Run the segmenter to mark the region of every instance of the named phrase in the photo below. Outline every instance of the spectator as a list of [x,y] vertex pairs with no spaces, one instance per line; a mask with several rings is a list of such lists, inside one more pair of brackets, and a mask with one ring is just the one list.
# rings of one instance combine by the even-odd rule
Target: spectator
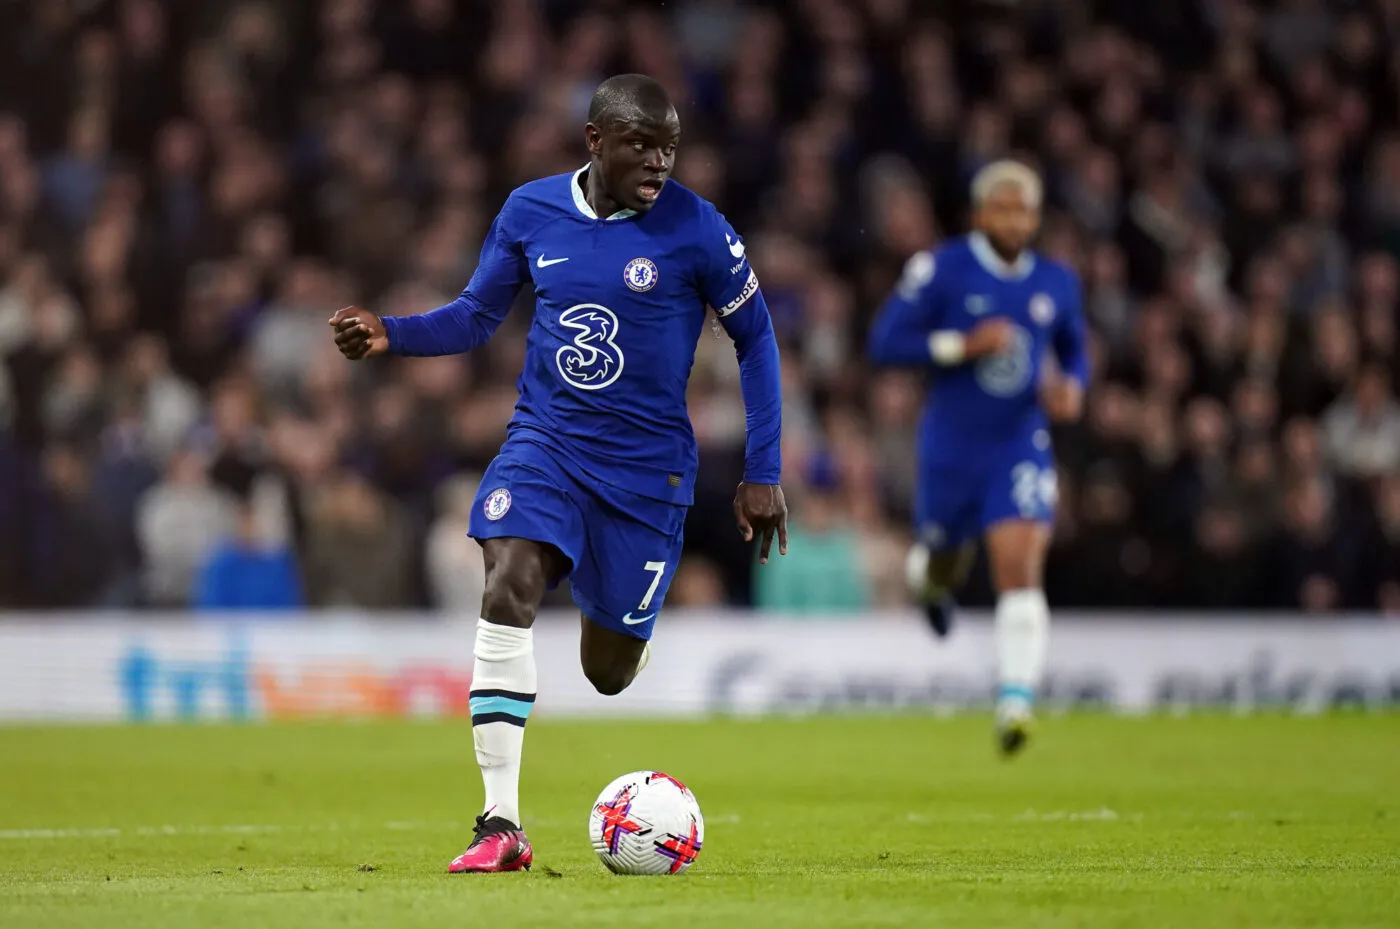
[[462,475],[448,480],[439,487],[440,514],[429,530],[426,545],[426,567],[432,602],[440,609],[473,616],[480,609],[485,585],[485,569],[480,545],[468,536],[470,517],[479,483],[479,477]]
[[1101,463],[1091,468],[1080,491],[1078,526],[1074,539],[1074,555],[1080,561],[1070,586],[1072,601],[1091,607],[1138,605],[1148,597],[1144,584],[1151,568],[1152,551],[1134,528],[1132,497],[1118,469],[1109,463]]
[[305,576],[309,601],[313,606],[379,609],[405,606],[413,600],[408,527],[405,517],[391,500],[359,477],[343,474],[325,483],[313,493],[308,516]]
[[682,561],[672,582],[666,603],[668,608],[718,608],[726,605],[727,599],[723,576],[717,565],[702,556],[687,556]]
[[1236,506],[1222,501],[1206,503],[1196,516],[1194,537],[1181,574],[1180,605],[1192,609],[1242,609],[1252,604],[1259,581],[1257,548],[1244,512]]
[[[485,19],[448,0],[214,4],[198,15],[152,0],[15,5],[4,37],[27,53],[0,62],[0,86],[27,89],[0,100],[0,429],[0,579],[5,603],[71,602],[43,572],[100,522],[114,554],[97,600],[186,606],[209,544],[233,530],[231,494],[252,501],[259,536],[291,545],[313,604],[471,604],[476,579],[459,538],[464,488],[439,489],[453,473],[481,471],[502,442],[530,325],[520,309],[470,358],[348,366],[332,351],[324,320],[349,302],[403,315],[445,302],[466,283],[493,215],[514,184],[581,164],[577,125],[595,81],[616,68],[652,71],[674,91],[686,130],[676,177],[716,202],[743,236],[783,343],[784,435],[792,468],[823,447],[838,457],[842,489],[806,501],[793,479],[795,522],[846,523],[854,540],[860,603],[900,603],[904,593],[891,554],[908,531],[921,383],[862,364],[863,332],[911,253],[966,229],[969,172],[1011,152],[1046,173],[1044,250],[1080,270],[1095,369],[1086,422],[1057,436],[1064,522],[1051,559],[1056,604],[1379,605],[1394,593],[1374,567],[1352,581],[1327,573],[1301,598],[1288,571],[1341,541],[1359,565],[1385,564],[1391,546],[1375,493],[1400,471],[1393,377],[1400,358],[1400,123],[1391,99],[1400,53],[1385,37],[1393,13],[1310,0],[1208,4],[1210,16],[1143,13],[1144,4],[830,2],[499,3]],[[705,330],[689,392],[702,465],[687,529],[687,600],[748,604],[759,572],[735,538],[728,505],[743,461],[743,409],[731,345]],[[335,561],[339,532],[387,560],[359,571]],[[1258,578],[1253,587],[1203,575],[1239,558]],[[1325,532],[1295,489],[1310,481],[1323,493]]]
[[1326,411],[1323,422],[1328,454],[1343,474],[1361,478],[1379,477],[1400,470],[1400,408],[1391,392],[1389,371],[1374,362],[1361,366],[1348,394],[1334,402]]
[[1266,556],[1268,588],[1264,593],[1270,606],[1316,613],[1333,612],[1351,604],[1354,563],[1350,541],[1338,530],[1336,500],[1330,499],[1326,487],[1317,479],[1301,478],[1286,491],[1283,525]]
[[167,461],[185,441],[200,415],[203,403],[195,389],[171,370],[164,340],[157,336],[141,336],[132,341],[127,357],[126,376],[128,385],[141,399],[146,440],[157,460]]
[[869,594],[859,573],[857,540],[843,515],[840,482],[829,461],[819,459],[811,465],[806,488],[795,508],[789,530],[789,551],[786,557],[773,556],[756,577],[755,605],[763,609],[791,613],[810,613],[854,611],[867,605]]
[[77,111],[70,124],[67,151],[50,159],[44,170],[44,194],[60,220],[71,230],[76,231],[82,228],[93,212],[108,172],[108,126],[109,114],[96,108]]
[[197,609],[209,611],[293,609],[304,605],[301,583],[293,553],[285,544],[271,543],[260,537],[255,510],[249,501],[238,506],[236,532],[215,546],[199,571],[193,604]]
[[142,495],[136,509],[137,538],[145,567],[144,588],[148,604],[168,607],[188,604],[197,574],[216,544],[234,531],[236,509],[233,497],[209,481],[205,463],[195,452],[186,450],[178,453],[171,459],[164,478]]
[[1367,557],[1362,569],[1364,590],[1362,600],[1373,598],[1379,607],[1390,615],[1400,614],[1400,475],[1390,475],[1381,484],[1376,493],[1375,514],[1371,540],[1366,549]]
[[92,496],[89,466],[73,446],[60,445],[49,449],[44,461],[44,493],[31,524],[32,544],[37,555],[33,563],[35,575],[32,582],[39,601],[45,605],[57,607],[90,607],[102,605],[102,598],[117,572],[116,548],[110,528],[101,517],[100,510]]

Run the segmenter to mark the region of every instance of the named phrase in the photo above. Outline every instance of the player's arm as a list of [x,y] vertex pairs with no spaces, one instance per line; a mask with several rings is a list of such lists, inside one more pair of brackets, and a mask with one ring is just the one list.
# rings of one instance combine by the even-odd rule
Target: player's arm
[[1049,379],[1042,387],[1042,402],[1048,415],[1056,422],[1072,422],[1079,418],[1082,411],[1084,391],[1088,381],[1089,371],[1086,330],[1082,308],[1081,289],[1077,278],[1067,274],[1066,300],[1057,315],[1052,336],[1052,345],[1059,368],[1059,374]]
[[761,292],[755,285],[754,291],[741,306],[721,316],[719,320],[734,342],[740,370],[740,380],[746,414],[746,447],[744,481],[761,484],[778,484],[781,477],[781,380],[779,351],[768,308]]
[[870,331],[868,348],[871,358],[877,365],[905,367],[954,367],[981,357],[1007,350],[1012,338],[1012,326],[1006,319],[986,319],[969,333],[942,325],[942,281],[938,276],[935,256],[931,252],[921,251],[912,256],[907,262],[898,284],[879,312]]
[[740,239],[719,213],[713,213],[702,241],[699,287],[703,300],[713,308],[736,347],[746,418],[745,472],[734,501],[736,519],[746,541],[760,535],[760,563],[766,562],[776,533],[780,554],[786,554],[787,539],[786,522],[787,509],[781,487],[781,374],[779,353],[769,311]]
[[781,488],[781,362],[769,310],[755,280],[752,294],[737,308],[720,316],[720,322],[735,343],[746,417],[745,472],[735,499],[736,518],[746,541],[752,539],[756,530],[761,534],[760,563],[766,563],[775,531],[779,542],[779,554],[786,554],[787,541],[785,500]]
[[505,231],[504,208],[492,224],[481,249],[479,264],[468,285],[454,301],[430,311],[405,317],[381,317],[357,307],[347,307],[337,312],[330,320],[339,350],[352,360],[388,353],[417,357],[447,355],[467,352],[487,341],[507,315],[521,287],[530,275],[521,245]]

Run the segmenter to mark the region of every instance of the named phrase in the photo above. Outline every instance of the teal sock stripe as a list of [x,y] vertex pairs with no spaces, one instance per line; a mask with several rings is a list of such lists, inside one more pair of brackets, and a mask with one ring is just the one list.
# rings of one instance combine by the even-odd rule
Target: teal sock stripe
[[469,700],[472,717],[500,714],[524,720],[529,717],[533,704],[533,699],[529,700],[495,694],[491,695],[471,696]]
[[1027,702],[1032,702],[1034,698],[1034,694],[1031,688],[1018,685],[1001,685],[999,689],[999,698],[1003,699],[1012,698],[1017,698],[1025,700]]

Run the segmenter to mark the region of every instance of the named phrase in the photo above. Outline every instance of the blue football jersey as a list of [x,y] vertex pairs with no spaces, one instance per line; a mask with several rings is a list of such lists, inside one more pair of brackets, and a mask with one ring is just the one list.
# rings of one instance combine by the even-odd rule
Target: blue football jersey
[[[385,320],[392,351],[404,354],[440,354],[439,344],[462,350],[484,341],[506,313],[521,285],[533,284],[536,303],[510,434],[554,448],[593,478],[653,499],[686,504],[692,502],[698,455],[686,403],[687,383],[709,305],[722,317],[739,344],[735,326],[752,322],[773,342],[766,306],[754,297],[759,287],[741,239],[712,204],[670,179],[653,207],[645,213],[624,212],[597,218],[584,195],[580,179],[587,168],[525,184],[510,195],[488,232],[477,271],[458,302],[459,312]],[[757,439],[751,415],[751,452],[745,480],[775,483],[779,477],[777,396]],[[475,327],[481,332],[448,331]]]
[[[934,370],[920,428],[920,455],[925,464],[955,463],[975,467],[997,456],[1008,444],[1020,442],[1048,449],[1047,420],[1039,401],[1038,388],[1046,356],[1053,352],[1063,372],[1084,384],[1088,375],[1079,280],[1067,266],[1027,251],[1012,266],[1003,261],[980,233],[952,240],[935,252],[919,252],[908,261],[899,284],[880,312],[871,333],[871,354],[878,363],[925,366]],[[981,322],[997,316],[1014,324],[1015,342],[1010,352],[948,367],[935,367],[929,351],[929,336],[940,329],[968,333]]]

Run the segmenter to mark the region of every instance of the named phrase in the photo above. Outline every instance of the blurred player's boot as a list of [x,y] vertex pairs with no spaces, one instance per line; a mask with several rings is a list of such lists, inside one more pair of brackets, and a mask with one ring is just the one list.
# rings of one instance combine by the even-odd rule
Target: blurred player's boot
[[943,638],[951,631],[956,604],[950,593],[944,592],[925,602],[922,606],[926,620],[931,628],[938,637]]
[[1023,749],[1029,740],[1031,729],[1031,720],[1027,718],[998,724],[997,733],[997,740],[1001,754],[1008,758],[1015,756]]
[[1026,745],[1029,740],[1033,726],[1033,718],[1029,693],[1016,688],[1003,688],[998,704],[996,715],[996,738],[1000,752],[1005,757],[1009,758],[1019,753]]
[[476,837],[464,853],[453,860],[449,866],[449,873],[484,873],[529,870],[533,860],[533,853],[529,842],[521,828],[503,817],[495,816],[487,818],[486,813],[478,816],[474,830]]
[[917,543],[910,550],[906,559],[906,581],[911,594],[920,605],[930,627],[939,638],[946,637],[951,630],[956,604],[950,592],[934,584],[929,577],[931,554],[926,546]]

